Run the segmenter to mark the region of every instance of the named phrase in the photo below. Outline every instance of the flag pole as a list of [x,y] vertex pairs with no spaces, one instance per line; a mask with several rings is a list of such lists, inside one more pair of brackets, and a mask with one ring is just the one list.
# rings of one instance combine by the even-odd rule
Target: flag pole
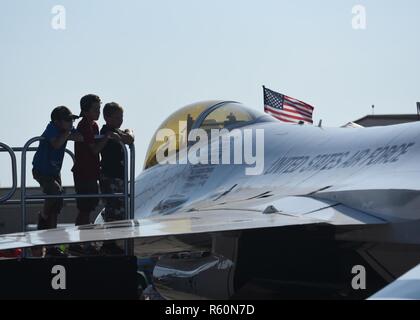
[[265,85],[262,85],[263,89],[263,108],[265,108]]
[[418,119],[420,122],[420,102],[415,103],[417,104],[417,111]]

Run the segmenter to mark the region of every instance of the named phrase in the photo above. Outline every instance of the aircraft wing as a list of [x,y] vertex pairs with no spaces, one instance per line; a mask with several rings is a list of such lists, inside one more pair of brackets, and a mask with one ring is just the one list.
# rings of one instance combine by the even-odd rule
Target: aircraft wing
[[305,197],[286,197],[273,202],[269,205],[265,204],[246,209],[242,208],[230,208],[190,210],[185,212],[177,212],[164,216],[153,216],[149,218],[75,227],[62,228],[5,235],[0,235],[0,250],[29,247],[43,245],[49,245],[138,238],[159,237],[187,234],[216,232],[262,228],[280,227],[310,224],[356,225],[373,224],[381,224],[385,221],[337,203]]
[[376,294],[369,298],[369,300],[420,300],[420,265],[418,265],[383,289],[376,293]]

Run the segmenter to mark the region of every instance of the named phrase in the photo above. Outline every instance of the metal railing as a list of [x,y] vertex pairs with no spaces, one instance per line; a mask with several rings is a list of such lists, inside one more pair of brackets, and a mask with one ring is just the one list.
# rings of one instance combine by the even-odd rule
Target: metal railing
[[130,210],[130,214],[129,219],[132,220],[134,219],[135,205],[135,147],[134,143],[133,143],[129,145],[130,151]]
[[8,193],[1,197],[0,198],[0,204],[5,202],[12,198],[17,189],[17,173],[16,158],[14,150],[12,148],[5,144],[0,142],[0,152],[8,152],[10,156],[11,160],[12,168],[12,185],[11,189]]
[[[12,200],[12,199],[18,188],[17,183],[17,164],[16,157],[15,153],[24,151],[22,147],[11,147],[5,144],[0,142],[0,153],[4,152],[8,152],[10,155],[12,163],[12,186],[10,191],[5,195],[0,198],[0,205],[18,205],[21,203],[20,200]],[[65,148],[65,152],[71,157],[74,163],[75,155],[69,150]],[[27,203],[32,204],[39,204],[43,202],[39,200],[33,201],[27,201]],[[36,152],[38,148],[32,147],[27,150],[28,151]]]
[[44,140],[44,137],[36,137],[29,140],[22,149],[21,166],[21,207],[22,231],[26,231],[27,220],[26,207],[27,200],[52,199],[50,198],[61,199],[100,198],[124,198],[124,205],[126,217],[127,220],[134,218],[134,200],[135,196],[134,192],[135,166],[135,153],[133,144],[130,145],[130,179],[131,187],[129,191],[128,185],[129,181],[128,179],[129,175],[128,170],[128,152],[126,146],[121,141],[119,142],[122,148],[124,156],[124,193],[104,194],[72,194],[50,195],[27,195],[26,190],[26,153],[30,150],[30,146],[35,142]]
[[[29,147],[35,142],[44,140],[44,137],[35,137],[27,141],[23,148],[12,148],[5,144],[0,142],[0,152],[8,152],[11,158],[12,166],[13,184],[11,190],[5,195],[0,198],[0,204],[21,204],[21,228],[22,232],[26,232],[27,222],[27,212],[26,208],[27,204],[39,203],[40,200],[55,198],[62,199],[95,198],[124,198],[124,207],[127,220],[134,219],[135,185],[135,149],[134,144],[129,145],[130,151],[130,162],[128,152],[124,143],[120,142],[124,155],[124,193],[102,194],[66,194],[56,195],[34,194],[27,194],[26,187],[26,176],[27,152],[33,152],[37,150],[37,147]],[[17,172],[15,152],[21,152],[21,188],[20,202],[16,200],[11,200],[17,189]],[[73,153],[66,148],[65,152],[70,155],[74,163],[75,158]]]

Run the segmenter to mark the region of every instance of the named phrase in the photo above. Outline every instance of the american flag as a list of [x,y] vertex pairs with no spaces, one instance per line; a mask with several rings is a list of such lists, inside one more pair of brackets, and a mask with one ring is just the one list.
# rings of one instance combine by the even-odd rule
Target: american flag
[[293,123],[298,123],[301,121],[308,123],[313,124],[312,118],[314,107],[306,103],[263,87],[264,91],[264,111],[269,114],[281,121]]

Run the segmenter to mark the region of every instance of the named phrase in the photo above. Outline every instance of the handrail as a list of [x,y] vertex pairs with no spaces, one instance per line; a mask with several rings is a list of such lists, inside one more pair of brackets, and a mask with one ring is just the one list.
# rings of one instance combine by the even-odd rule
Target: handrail
[[[18,188],[17,183],[17,164],[15,152],[22,152],[23,148],[21,147],[10,147],[5,144],[0,142],[0,152],[7,152],[10,154],[12,163],[12,186],[11,191],[4,196],[0,198],[0,205],[4,205],[21,203],[17,200],[10,200],[16,192]],[[74,153],[69,150],[70,149],[65,149],[65,152],[71,157],[74,163],[75,158]],[[27,151],[31,151],[35,152],[38,148],[34,147],[32,148],[28,148]]]
[[[30,145],[35,142],[43,140],[43,137],[34,137],[27,142],[22,149],[21,168],[21,206],[22,232],[26,231],[27,220],[26,213],[26,200],[47,199],[56,198],[66,199],[73,198],[71,199],[84,198],[124,198],[124,202],[126,218],[127,220],[134,216],[134,212],[132,213],[129,211],[134,211],[134,207],[129,209],[129,198],[134,198],[134,191],[132,197],[129,193],[128,186],[128,154],[127,149],[121,141],[119,142],[123,149],[125,166],[124,173],[124,193],[120,194],[73,194],[51,195],[26,195],[26,154],[30,149]],[[134,170],[132,170],[131,175],[132,181],[134,181]],[[130,159],[134,159],[134,155],[132,154]],[[134,151],[134,146],[129,148]],[[129,189],[133,190],[134,188]]]
[[[21,202],[20,200],[14,199],[9,200],[5,202],[0,204],[2,206],[14,206],[19,205],[20,207]],[[26,203],[30,205],[41,205],[44,203],[43,199],[27,199]],[[72,199],[70,198],[68,199],[64,199],[64,202],[67,203],[72,203],[75,201],[71,201]]]
[[135,196],[136,198],[135,191],[135,147],[134,143],[133,143],[129,145],[130,151],[130,216],[130,220],[134,219],[135,207]]
[[[28,151],[33,152],[39,149],[36,147],[29,147],[35,142],[44,140],[45,138],[41,136],[32,138],[25,143],[24,147],[18,147],[12,148],[0,142],[0,152],[6,151],[10,154],[12,163],[13,183],[11,191],[0,199],[0,205],[3,201],[7,204],[19,204],[19,200],[10,200],[13,196],[17,189],[17,169],[15,152],[21,152],[21,193],[20,197],[21,213],[21,220],[22,232],[26,232],[27,221],[26,204],[29,203],[39,202],[39,200],[52,199],[50,198],[65,199],[90,198],[124,198],[125,215],[127,220],[134,219],[135,201],[135,148],[134,144],[129,144],[130,152],[130,171],[128,164],[128,150],[123,142],[119,142],[123,150],[124,156],[124,192],[111,194],[73,194],[47,195],[27,194],[26,189],[26,168],[27,160],[26,156]],[[126,253],[133,253],[133,245],[126,242]],[[65,152],[70,155],[74,163],[75,158],[74,154],[69,150],[65,148]],[[128,186],[130,176],[130,189]]]
[[[66,148],[65,151],[72,159],[74,163],[75,157],[74,153],[70,151],[70,150]],[[22,152],[24,148],[22,147],[14,147],[11,149],[15,152]],[[29,152],[36,152],[38,148],[36,147],[31,147],[26,150]]]
[[[130,213],[129,218],[130,220],[134,219],[135,205],[135,151],[135,147],[134,143],[133,143],[129,145],[130,151]],[[131,239],[125,242],[125,250],[128,255],[134,255],[134,241]],[[127,163],[125,163],[125,164],[127,168]]]
[[128,180],[128,154],[127,149],[122,141],[119,141],[120,144],[123,150],[124,156],[124,204],[125,210],[126,220],[129,220],[130,215],[129,210],[129,199]]
[[40,141],[44,139],[43,137],[34,137],[25,143],[24,147],[22,148],[21,163],[21,184],[20,188],[21,194],[21,218],[22,232],[26,232],[26,153],[29,149],[30,145],[37,141]]
[[0,204],[7,201],[12,198],[17,189],[17,174],[16,157],[14,152],[12,148],[5,144],[0,142],[0,152],[2,152],[7,151],[9,154],[11,158],[12,168],[12,187],[10,191],[5,195],[1,197],[0,198]]

